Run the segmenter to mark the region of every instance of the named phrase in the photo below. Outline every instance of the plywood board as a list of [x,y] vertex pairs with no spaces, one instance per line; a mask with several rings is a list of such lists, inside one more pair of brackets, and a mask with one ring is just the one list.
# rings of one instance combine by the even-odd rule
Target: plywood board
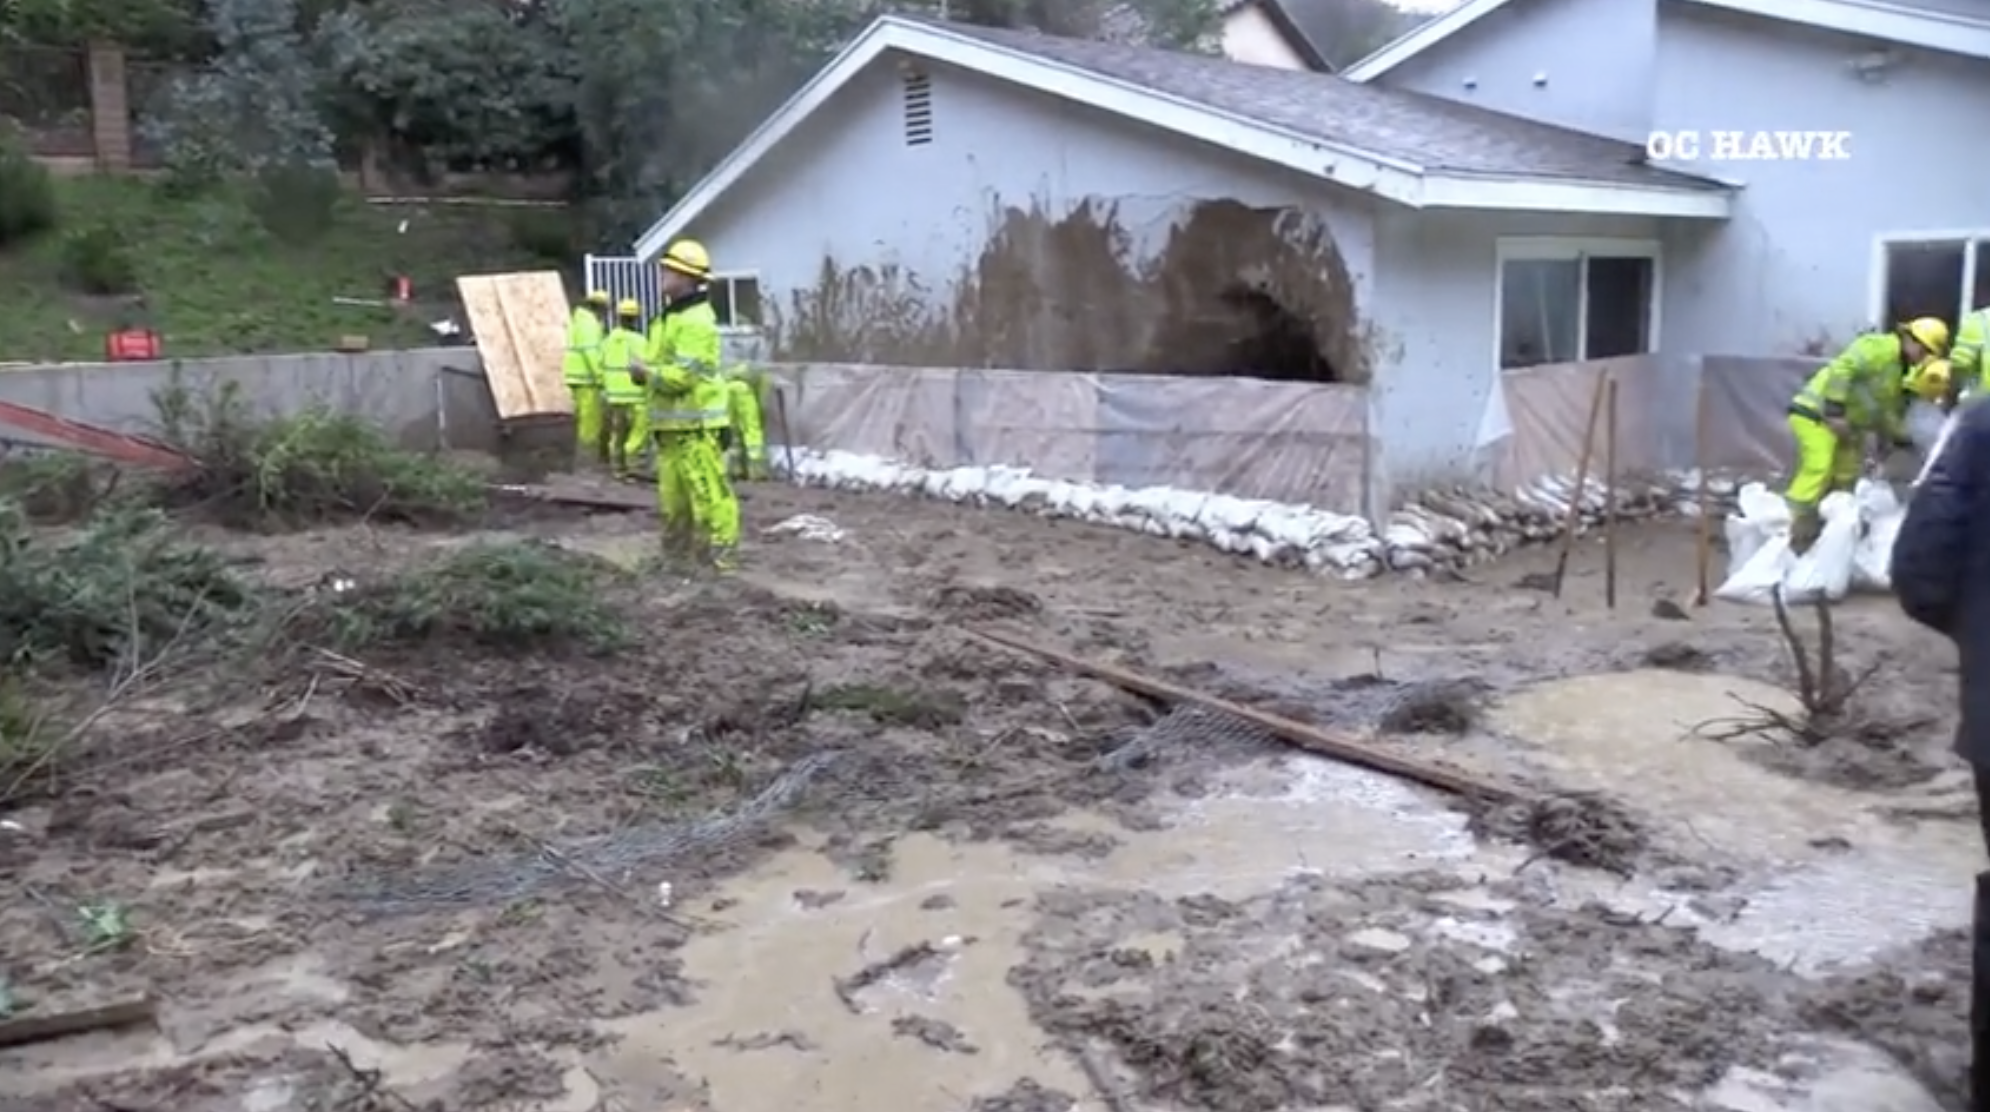
[[572,404],[562,376],[570,309],[559,273],[544,271],[494,275],[459,276],[457,284],[500,420],[572,412]]

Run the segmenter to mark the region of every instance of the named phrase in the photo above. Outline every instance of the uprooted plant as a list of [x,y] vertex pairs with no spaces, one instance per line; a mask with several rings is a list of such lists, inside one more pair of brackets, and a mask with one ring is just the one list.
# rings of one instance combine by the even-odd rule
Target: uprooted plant
[[1832,738],[1861,733],[1868,724],[1858,716],[1853,699],[1858,690],[1880,669],[1877,662],[1855,676],[1838,662],[1830,601],[1820,598],[1808,604],[1816,620],[1816,647],[1814,655],[1797,630],[1780,587],[1771,596],[1778,628],[1792,658],[1798,711],[1791,713],[1737,698],[1749,713],[1704,723],[1694,731],[1713,740],[1726,741],[1752,735],[1791,741],[1803,746],[1814,746]]
[[486,485],[474,471],[443,458],[397,448],[380,427],[358,417],[321,407],[263,420],[251,412],[237,384],[225,383],[199,397],[178,380],[153,395],[162,439],[197,461],[194,470],[171,481],[165,491],[170,504],[202,506],[232,528],[282,529],[353,518],[426,526],[457,525],[476,517],[487,505]]
[[406,703],[413,688],[357,658],[436,648],[490,652],[610,652],[629,642],[630,630],[607,593],[621,569],[587,556],[532,542],[489,543],[459,548],[428,564],[370,582],[335,583],[308,590],[278,589],[250,582],[224,556],[179,534],[164,513],[123,503],[103,505],[77,528],[61,533],[34,530],[18,504],[0,498],[0,807],[138,757],[132,745],[153,745],[168,732],[193,738],[224,732],[186,724],[187,706],[151,715],[159,729],[134,728],[135,699],[199,668],[206,679],[225,674],[230,682],[206,687],[208,695],[273,708],[272,694],[303,680],[314,687],[330,671],[344,684],[384,688]]

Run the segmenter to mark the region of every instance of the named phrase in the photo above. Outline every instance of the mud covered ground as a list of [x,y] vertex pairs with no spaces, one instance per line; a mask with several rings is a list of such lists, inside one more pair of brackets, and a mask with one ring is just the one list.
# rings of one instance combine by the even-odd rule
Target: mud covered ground
[[[638,650],[556,660],[443,643],[243,701],[172,689],[106,719],[132,756],[85,789],[15,814],[1,836],[0,973],[22,1016],[148,993],[160,999],[159,1029],[93,1034],[0,1052],[1,1107],[68,1109],[660,1108],[917,1107],[1039,1112],[1070,1107],[1742,1108],[1745,1093],[1802,1094],[1848,1072],[1894,1088],[1850,1107],[1959,1107],[1965,952],[1953,934],[1980,851],[1962,780],[1947,756],[1953,653],[1878,603],[1848,603],[1836,623],[1846,667],[1862,673],[1861,728],[1812,746],[1725,727],[1789,680],[1783,645],[1767,612],[1694,607],[1691,530],[1654,525],[1625,542],[1619,608],[1604,609],[1597,553],[1584,547],[1562,601],[1533,586],[1553,555],[1527,553],[1456,582],[1336,583],[1106,529],[899,500],[779,489],[752,490],[744,572],[727,580],[684,579],[650,569],[644,517],[529,514],[504,527],[639,570],[619,600],[646,633]],[[1167,709],[974,637],[978,625],[1157,675],[1517,787],[1532,802],[1494,809],[1300,756],[1232,720]],[[377,579],[463,538],[357,527],[273,538],[205,533],[276,584]],[[1899,922],[1811,961],[1793,929],[1746,928],[1750,901],[1829,935],[1833,916]],[[1781,877],[1837,869],[1876,901],[1778,913]],[[1866,863],[1927,881],[1896,896],[1859,887]],[[1304,773],[1326,793],[1300,807],[1286,785]],[[100,910],[115,907],[124,930],[105,945]],[[804,514],[841,530],[771,529]]]

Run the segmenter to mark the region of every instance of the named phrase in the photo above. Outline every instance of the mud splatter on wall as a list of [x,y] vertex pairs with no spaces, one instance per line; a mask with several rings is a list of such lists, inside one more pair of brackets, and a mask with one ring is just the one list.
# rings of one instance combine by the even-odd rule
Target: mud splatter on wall
[[979,258],[959,273],[937,276],[825,258],[814,284],[769,307],[769,331],[776,357],[788,360],[1052,370],[1082,370],[1368,382],[1374,359],[1358,316],[1353,280],[1324,222],[1300,210],[1252,208],[1233,201],[1204,201],[1186,210],[1158,249],[1142,257],[1111,204],[1087,200],[1061,216],[1013,207],[997,213]]

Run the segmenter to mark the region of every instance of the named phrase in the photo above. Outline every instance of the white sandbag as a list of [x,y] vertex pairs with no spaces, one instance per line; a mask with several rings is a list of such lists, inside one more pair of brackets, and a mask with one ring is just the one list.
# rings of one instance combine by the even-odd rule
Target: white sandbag
[[[1741,518],[1757,543],[1755,549],[1737,564],[1714,595],[1723,600],[1754,605],[1770,605],[1778,589],[1789,602],[1842,598],[1849,592],[1860,525],[1858,505],[1853,496],[1842,492],[1829,495],[1818,508],[1823,522],[1822,533],[1809,552],[1798,558],[1790,549],[1788,511],[1772,509],[1762,497],[1749,498],[1750,488],[1744,488],[1741,499]],[[1750,508],[1760,516],[1750,517]]]
[[1918,402],[1909,407],[1905,423],[1907,433],[1916,450],[1925,457],[1930,454],[1942,435],[1942,431],[1947,422],[1947,416],[1937,406],[1923,402]]
[[1766,543],[1779,533],[1787,534],[1790,518],[1786,502],[1780,497],[1770,493],[1764,484],[1756,482],[1744,485],[1737,494],[1737,512],[1724,522],[1723,530],[1730,557],[1730,577],[1749,562]]
[[1854,494],[1863,528],[1855,550],[1851,588],[1855,590],[1881,592],[1891,591],[1890,570],[1891,551],[1905,516],[1905,509],[1890,483],[1868,479],[1860,480]]

